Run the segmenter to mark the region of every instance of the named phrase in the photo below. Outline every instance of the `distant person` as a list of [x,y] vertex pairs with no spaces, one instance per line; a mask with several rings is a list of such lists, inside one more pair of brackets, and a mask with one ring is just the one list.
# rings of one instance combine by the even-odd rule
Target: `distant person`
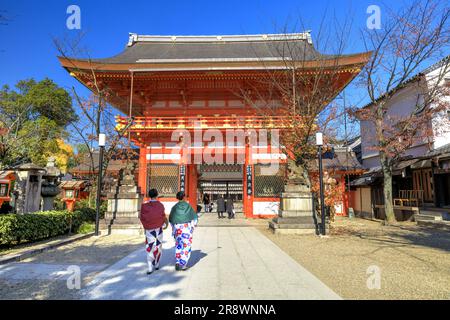
[[158,192],[156,189],[151,189],[148,194],[150,200],[141,204],[141,210],[139,214],[139,218],[145,230],[147,259],[148,267],[147,274],[151,274],[154,270],[158,270],[162,252],[163,229],[167,228],[168,224],[167,218],[165,214],[165,209],[163,204],[157,200]]
[[175,269],[178,271],[183,271],[188,269],[187,266],[190,256],[194,229],[198,222],[198,215],[190,205],[184,200],[185,196],[185,192],[179,191],[175,197],[180,201],[173,206],[170,213],[169,220],[172,226],[173,233],[172,233],[175,240],[175,252],[176,260]]
[[228,214],[228,219],[234,219],[234,205],[233,201],[231,197],[228,197],[226,203],[226,210]]
[[203,196],[203,203],[205,208],[205,212],[210,212],[210,198],[208,194],[206,192]]
[[222,195],[219,195],[219,196],[217,200],[217,207],[218,217],[219,219],[224,218],[224,212],[226,211],[225,202],[225,201]]

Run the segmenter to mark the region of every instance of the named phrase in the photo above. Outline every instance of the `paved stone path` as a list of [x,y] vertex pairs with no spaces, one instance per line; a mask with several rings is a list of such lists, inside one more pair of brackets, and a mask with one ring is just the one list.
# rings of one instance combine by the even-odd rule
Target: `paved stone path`
[[204,227],[195,229],[192,255],[189,264],[191,268],[184,272],[175,272],[174,267],[174,243],[168,231],[165,235],[161,265],[161,269],[150,275],[146,275],[145,252],[143,248],[133,252],[97,275],[81,292],[82,299],[266,299],[340,299],[340,297],[253,227]]

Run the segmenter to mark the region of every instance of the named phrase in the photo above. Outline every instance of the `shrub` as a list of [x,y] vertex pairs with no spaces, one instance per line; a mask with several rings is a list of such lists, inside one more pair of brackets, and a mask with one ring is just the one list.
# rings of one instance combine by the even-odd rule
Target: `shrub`
[[78,233],[85,234],[96,231],[95,230],[95,225],[91,223],[85,222],[83,222],[78,231]]
[[87,221],[91,222],[95,221],[96,215],[96,210],[88,207],[84,207],[86,208],[81,208],[75,211],[76,212],[80,215],[83,221]]
[[89,204],[89,199],[82,199],[75,202],[75,210],[86,208],[90,208],[95,209],[95,201],[93,201],[94,203],[92,208]]
[[20,215],[14,214],[0,215],[0,245],[7,245],[18,244],[22,242],[32,242],[74,232],[78,232],[84,221],[85,222],[91,221],[96,212],[92,215],[92,209],[86,209],[72,212],[64,211],[52,211]]
[[66,210],[66,205],[64,201],[63,202],[61,198],[57,197],[56,199],[55,197],[54,204],[54,210],[61,211]]
[[[81,200],[76,202],[75,205],[75,210],[93,210],[93,222],[95,219],[95,213],[96,215],[95,206],[95,200],[91,207],[89,204],[89,200],[87,199],[83,199]],[[100,214],[99,218],[102,219],[104,218],[104,215],[107,209],[107,201],[102,201],[100,207]]]

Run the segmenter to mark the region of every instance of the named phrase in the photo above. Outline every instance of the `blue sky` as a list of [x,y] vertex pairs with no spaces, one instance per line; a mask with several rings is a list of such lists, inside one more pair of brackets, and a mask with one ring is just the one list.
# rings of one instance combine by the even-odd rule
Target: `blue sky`
[[[348,35],[349,43],[347,52],[364,51],[360,37],[360,29],[365,27],[368,16],[366,12],[368,6],[375,4],[383,8],[383,2],[374,0],[303,0],[281,1],[266,0],[240,1],[233,0],[223,1],[186,0],[158,1],[149,0],[131,1],[106,1],[56,0],[50,1],[0,0],[0,13],[11,20],[5,25],[0,25],[0,85],[6,84],[13,85],[19,80],[29,78],[42,79],[48,76],[61,86],[68,88],[74,86],[83,92],[81,85],[61,68],[56,57],[58,53],[51,39],[75,36],[77,31],[67,29],[66,20],[69,16],[66,12],[68,5],[77,4],[81,10],[81,30],[86,34],[82,45],[90,50],[90,57],[97,58],[112,56],[122,51],[127,43],[129,31],[141,34],[176,35],[241,34],[274,33],[279,32],[286,23],[293,25],[300,15],[306,28],[313,31],[313,39],[319,27],[324,12],[328,12],[329,16],[336,15],[338,22],[350,17],[354,30]],[[397,6],[402,2],[396,1],[392,6]]]
[[247,1],[208,1],[190,0],[155,1],[151,0],[137,1],[105,1],[55,0],[51,1],[1,0],[0,5],[1,14],[7,16],[10,20],[7,25],[0,25],[0,84],[13,84],[18,80],[31,77],[41,79],[47,76],[64,86],[76,84],[59,65],[56,58],[57,52],[52,41],[53,37],[73,36],[77,31],[66,29],[67,7],[72,4],[78,5],[81,10],[82,31],[86,34],[83,45],[89,48],[92,57],[105,57],[117,54],[124,49],[128,38],[128,33],[172,35],[227,34],[239,34],[268,33],[280,31],[287,21],[294,21],[300,14],[303,18],[305,25],[314,32],[318,30],[322,12],[336,13],[339,18],[343,18],[349,13],[353,13],[355,32],[349,50],[363,50],[357,29],[365,26],[367,17],[366,10],[370,4],[378,4],[375,0],[351,1],[344,0],[284,1],[261,0]]

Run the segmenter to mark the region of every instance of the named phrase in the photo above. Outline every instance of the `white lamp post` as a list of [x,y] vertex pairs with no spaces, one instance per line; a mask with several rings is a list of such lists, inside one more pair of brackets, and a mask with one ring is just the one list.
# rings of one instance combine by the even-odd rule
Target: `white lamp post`
[[99,234],[99,218],[100,214],[101,198],[102,183],[103,165],[103,158],[104,150],[106,142],[106,135],[101,133],[100,132],[98,139],[99,152],[98,173],[97,191],[96,208],[96,214],[95,235],[98,236]]
[[319,170],[319,177],[320,193],[320,197],[321,219],[321,234],[324,235],[326,234],[325,217],[324,195],[323,184],[323,178],[322,157],[323,135],[321,132],[317,132],[316,135],[316,144],[318,147]]

